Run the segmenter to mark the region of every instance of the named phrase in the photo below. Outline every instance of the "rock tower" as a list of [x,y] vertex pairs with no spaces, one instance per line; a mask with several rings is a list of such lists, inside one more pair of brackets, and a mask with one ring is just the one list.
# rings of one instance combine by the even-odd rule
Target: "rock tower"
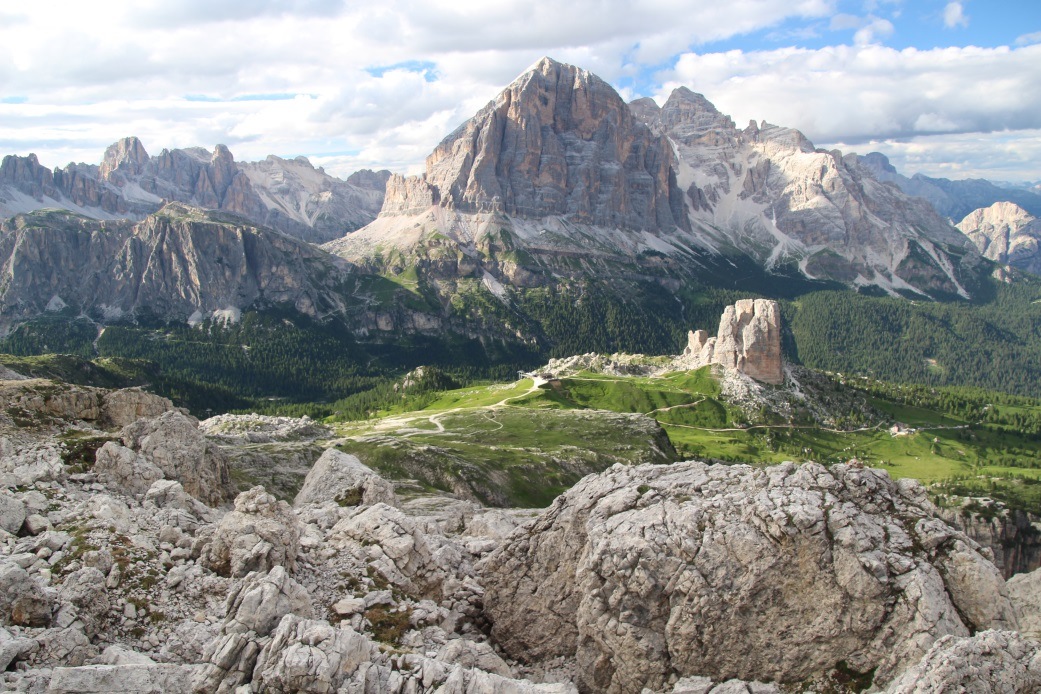
[[761,382],[777,385],[783,383],[784,378],[780,339],[780,308],[776,301],[760,299],[745,299],[726,307],[721,317],[717,337],[709,337],[706,330],[689,331],[688,344],[684,351],[683,360],[694,368],[709,364],[718,364],[731,369],[735,369]]

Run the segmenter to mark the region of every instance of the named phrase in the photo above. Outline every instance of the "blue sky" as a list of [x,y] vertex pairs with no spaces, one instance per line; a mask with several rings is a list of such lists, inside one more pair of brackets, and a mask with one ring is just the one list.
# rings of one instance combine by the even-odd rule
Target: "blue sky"
[[138,135],[152,154],[165,148],[227,144],[239,160],[303,155],[341,177],[362,167],[417,173],[431,148],[543,54],[587,68],[615,85],[624,97],[651,96],[661,101],[680,84],[702,93],[742,125],[752,118],[801,129],[819,146],[886,153],[903,173],[1018,181],[1041,181],[1041,3],[1035,1],[931,0],[637,0],[390,0],[345,2],[341,0],[139,0],[87,3],[59,0],[34,4],[0,0],[0,153],[35,154],[49,167],[73,161],[99,162],[106,146],[125,135]]

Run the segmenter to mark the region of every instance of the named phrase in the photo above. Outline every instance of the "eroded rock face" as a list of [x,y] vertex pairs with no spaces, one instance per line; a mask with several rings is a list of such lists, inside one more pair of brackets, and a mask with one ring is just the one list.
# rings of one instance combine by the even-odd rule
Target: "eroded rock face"
[[1041,274],[1041,221],[1014,203],[1008,202],[998,202],[988,207],[975,210],[957,224],[957,228],[969,237],[984,256],[1001,264],[1007,264],[1035,274]]
[[240,685],[251,681],[259,652],[271,641],[270,634],[287,614],[307,618],[314,616],[308,592],[289,576],[282,566],[265,573],[251,573],[229,593],[226,604],[226,615],[218,635],[207,645],[203,654],[204,666],[195,675],[193,686],[195,692],[230,692]]
[[1041,639],[1041,568],[1029,573],[1018,574],[1008,579],[1007,586],[1010,600],[1017,614],[1020,631]]
[[781,350],[781,320],[779,304],[775,301],[760,299],[745,299],[726,307],[721,317],[717,335],[710,338],[705,330],[690,331],[687,345],[680,360],[686,368],[696,368],[709,364],[718,364],[745,374],[759,381],[776,385],[784,382],[783,360]]
[[331,500],[345,506],[365,505],[370,506],[378,503],[395,504],[394,486],[366,466],[355,456],[330,448],[319,457],[305,479],[303,485],[295,499],[294,505],[298,506],[309,503],[320,503]]
[[531,526],[514,534],[482,564],[486,610],[493,622],[493,635],[511,657],[534,660],[573,655],[578,659],[579,685],[587,691],[638,692],[644,687],[659,688],[672,674],[796,682],[843,661],[862,673],[877,667],[875,683],[885,683],[922,656],[937,638],[949,634],[965,637],[973,630],[1015,623],[1002,578],[968,538],[935,518],[922,486],[908,480],[894,482],[882,471],[853,467],[785,464],[764,469],[687,462],[668,466],[615,467],[598,476],[589,476],[560,498]]
[[1023,637],[1016,632],[998,631],[985,631],[970,637],[946,636],[938,640],[919,663],[910,669],[886,690],[887,694],[930,694],[936,692],[959,692],[965,694],[1025,694],[1041,690],[1041,643]]
[[585,70],[544,58],[510,85],[494,101],[449,136],[428,156],[425,177],[408,179],[391,178],[382,214],[403,214],[438,205],[469,213],[497,212],[531,218],[562,216],[575,222],[625,229],[665,229],[688,225],[672,170],[672,153],[666,141],[636,119],[620,96],[605,82]]
[[266,572],[276,567],[283,567],[290,572],[294,569],[300,544],[300,531],[299,524],[287,503],[276,499],[259,486],[237,495],[234,510],[226,514],[217,526],[212,542],[206,548],[200,560],[209,568],[222,576],[241,577],[251,572]]
[[197,420],[175,410],[166,412],[156,418],[139,420],[123,429],[121,435],[125,446],[135,451],[160,470],[166,478],[179,481],[187,492],[211,506],[217,506],[233,496],[235,492],[226,458],[217,446],[207,441],[199,430]]

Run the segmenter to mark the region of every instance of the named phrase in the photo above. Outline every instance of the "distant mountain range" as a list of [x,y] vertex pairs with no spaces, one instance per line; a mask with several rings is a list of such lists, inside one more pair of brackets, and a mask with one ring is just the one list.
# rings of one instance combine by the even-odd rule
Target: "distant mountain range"
[[[5,158],[0,166],[0,214],[14,214],[0,226],[0,342],[20,351],[97,350],[96,335],[110,324],[227,326],[249,311],[304,317],[367,345],[356,353],[396,355],[470,365],[525,363],[544,356],[619,350],[675,354],[690,327],[703,325],[733,300],[755,295],[802,302],[808,325],[863,324],[858,295],[989,302],[1008,286],[1016,306],[987,328],[971,323],[973,335],[1012,335],[1034,320],[1033,281],[1015,268],[1038,272],[1037,235],[1029,210],[1009,204],[962,219],[958,229],[925,199],[908,194],[881,154],[858,155],[818,149],[799,131],[759,121],[740,129],[701,95],[679,87],[662,106],[646,98],[627,104],[609,84],[581,68],[542,59],[436,147],[419,177],[360,171],[343,182],[300,159],[237,163],[226,147],[165,151],[153,158],[134,137],[110,146],[101,165],[45,169],[34,156]],[[819,363],[856,353],[858,362],[841,361],[841,370],[855,370],[868,354],[876,374],[944,373],[935,356],[960,336],[947,334],[948,318],[923,321],[888,303],[870,325],[871,343],[851,345],[845,332],[793,331],[786,348]],[[174,333],[117,332],[141,347],[120,352],[150,357]],[[911,324],[929,343],[895,342]],[[989,185],[988,190],[1029,199],[1031,191]],[[1009,345],[1003,364],[1034,357]],[[991,383],[962,377],[969,367],[960,366],[950,382]],[[62,331],[79,320],[74,346]],[[259,334],[243,337],[242,350],[267,337]],[[805,301],[802,297],[825,290],[834,298]],[[48,323],[36,333],[19,327],[35,321]],[[1012,375],[1010,389],[1031,380]],[[412,352],[422,341],[425,357]]]
[[287,160],[272,155],[259,162],[236,162],[227,147],[218,144],[212,153],[202,148],[164,150],[157,156],[149,156],[137,137],[127,137],[107,148],[101,165],[73,164],[52,170],[42,166],[35,155],[5,157],[0,165],[0,218],[47,208],[64,209],[98,219],[129,219],[137,221],[159,210],[166,202],[182,202],[203,208],[236,213],[253,222],[311,242],[323,243],[371,222],[379,212],[389,171],[359,171],[344,181],[313,167],[305,157]]
[[876,151],[861,157],[861,164],[869,169],[878,180],[895,183],[906,194],[927,199],[941,215],[955,221],[961,220],[975,210],[988,207],[998,202],[1011,202],[1035,216],[1041,215],[1041,184],[1026,184],[1020,185],[976,179],[954,180],[943,178],[932,178],[918,173],[909,178],[900,174],[891,164],[886,156]]

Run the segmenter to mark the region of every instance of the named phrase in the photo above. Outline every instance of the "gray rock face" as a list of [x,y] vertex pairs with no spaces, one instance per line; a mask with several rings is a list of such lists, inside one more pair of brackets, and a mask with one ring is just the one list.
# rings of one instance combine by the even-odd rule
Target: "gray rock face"
[[396,181],[389,187],[383,213],[406,211],[435,204],[470,213],[497,212],[531,218],[562,216],[575,222],[624,229],[660,229],[687,225],[672,176],[671,151],[665,141],[633,117],[626,104],[608,84],[586,71],[545,58],[507,87],[494,101],[449,136],[429,156],[424,180]]
[[193,690],[200,693],[231,692],[242,684],[251,681],[259,653],[271,639],[271,633],[286,614],[306,618],[314,616],[307,591],[289,576],[283,567],[278,566],[266,573],[251,573],[229,593],[226,603],[226,616],[217,637],[208,644],[203,654],[204,666],[196,673],[192,683]]
[[[339,522],[332,528],[330,538],[335,543],[340,536],[369,545],[369,564],[389,582],[412,596],[439,600],[450,598],[455,590],[462,590],[464,586],[459,585],[461,577],[467,575],[468,564],[459,547],[439,533],[429,532],[399,510],[381,502]],[[470,593],[474,592],[475,587],[470,587]]]
[[0,529],[11,534],[17,534],[21,528],[27,516],[27,512],[23,503],[16,498],[7,494],[0,493]]
[[236,496],[234,509],[223,517],[217,527],[212,541],[206,548],[201,559],[208,568],[223,576],[242,577],[251,572],[266,572],[280,566],[291,572],[295,568],[296,558],[300,545],[300,531],[299,524],[288,504],[265,492],[263,487],[255,487]]
[[297,692],[335,692],[362,663],[369,661],[372,642],[349,627],[334,627],[323,621],[305,620],[291,614],[284,617],[258,658],[253,681],[253,687],[259,691],[284,693]]
[[984,256],[999,263],[1009,265],[1034,274],[1041,274],[1041,221],[1018,206],[1010,202],[997,202],[989,207],[974,210],[957,224],[957,228],[970,238]]
[[199,668],[194,665],[154,664],[90,665],[78,667],[59,667],[54,669],[46,694],[190,694],[192,678]]
[[243,219],[172,204],[140,222],[100,222],[54,211],[17,216],[0,224],[0,273],[9,279],[0,292],[0,311],[5,325],[69,306],[109,321],[141,310],[171,320],[194,322],[209,318],[234,321],[244,308],[281,304],[316,318],[345,310],[344,283],[351,281],[351,266],[311,245],[266,229],[253,227]]
[[493,635],[511,657],[538,660],[573,654],[577,657],[580,685],[589,691],[638,692],[644,687],[659,688],[671,674],[797,682],[842,660],[859,672],[877,668],[875,683],[885,683],[920,658],[937,638],[1016,622],[1000,575],[968,538],[932,517],[933,507],[918,483],[890,480],[884,472],[853,467],[785,464],[764,469],[687,462],[668,466],[615,467],[601,475],[588,477],[562,496],[531,526],[513,535],[479,567],[484,582],[486,611],[493,622]]
[[394,486],[366,466],[355,456],[330,448],[319,457],[305,479],[303,485],[295,499],[294,506],[311,503],[320,503],[331,500],[345,506],[366,505],[370,506],[378,503],[395,504]]
[[24,626],[40,627],[49,625],[52,617],[53,597],[34,577],[30,577],[23,567],[10,561],[2,561],[0,565],[0,623]]
[[1041,638],[1041,568],[1029,573],[1022,573],[1011,577],[1007,582],[1009,598],[1016,612],[1020,631],[1026,634],[1032,635],[1036,638]]
[[1041,643],[1023,637],[1015,632],[985,631],[970,637],[946,636],[938,640],[920,662],[905,673],[886,690],[887,694],[931,694],[935,692],[959,692],[965,694],[1025,694],[1041,690]]
[[94,470],[98,474],[101,481],[121,489],[132,495],[140,495],[146,493],[154,482],[164,479],[164,472],[145,457],[122,445],[108,441],[96,452]]
[[66,613],[69,621],[79,621],[83,626],[84,633],[90,638],[103,630],[103,626],[108,617],[110,603],[105,583],[105,575],[96,568],[87,567],[79,570],[65,578],[58,595],[59,610],[56,620],[60,623],[64,622]]
[[759,381],[776,385],[784,382],[783,362],[781,351],[781,328],[780,307],[776,301],[758,299],[738,300],[735,305],[726,307],[720,321],[717,336],[711,339],[704,330],[690,331],[688,343],[680,360],[685,367],[695,368],[709,364],[718,364],[745,374]]
[[[218,447],[207,441],[199,430],[197,420],[177,411],[168,411],[154,419],[141,419],[123,429],[121,433],[124,444],[134,451],[149,464],[159,469],[164,477],[178,481],[189,494],[212,506],[219,505],[234,495],[235,487],[231,481],[227,460]],[[143,494],[157,478],[142,480]],[[143,471],[141,477],[151,477]]]
[[153,418],[173,409],[173,404],[169,399],[144,391],[139,388],[126,388],[105,393],[102,398],[102,419],[109,426],[121,428],[130,424],[141,418]]
[[226,145],[217,145],[212,153],[200,148],[165,150],[155,157],[149,156],[139,138],[127,136],[106,149],[101,166],[74,164],[52,171],[40,165],[35,155],[5,157],[0,165],[0,217],[46,208],[68,209],[99,219],[125,218],[139,220],[161,208],[168,200],[238,214],[257,224],[267,226],[303,240],[322,243],[372,222],[380,209],[389,172],[358,171],[344,181],[313,167],[304,156],[289,160],[271,156],[260,162],[237,163]]

